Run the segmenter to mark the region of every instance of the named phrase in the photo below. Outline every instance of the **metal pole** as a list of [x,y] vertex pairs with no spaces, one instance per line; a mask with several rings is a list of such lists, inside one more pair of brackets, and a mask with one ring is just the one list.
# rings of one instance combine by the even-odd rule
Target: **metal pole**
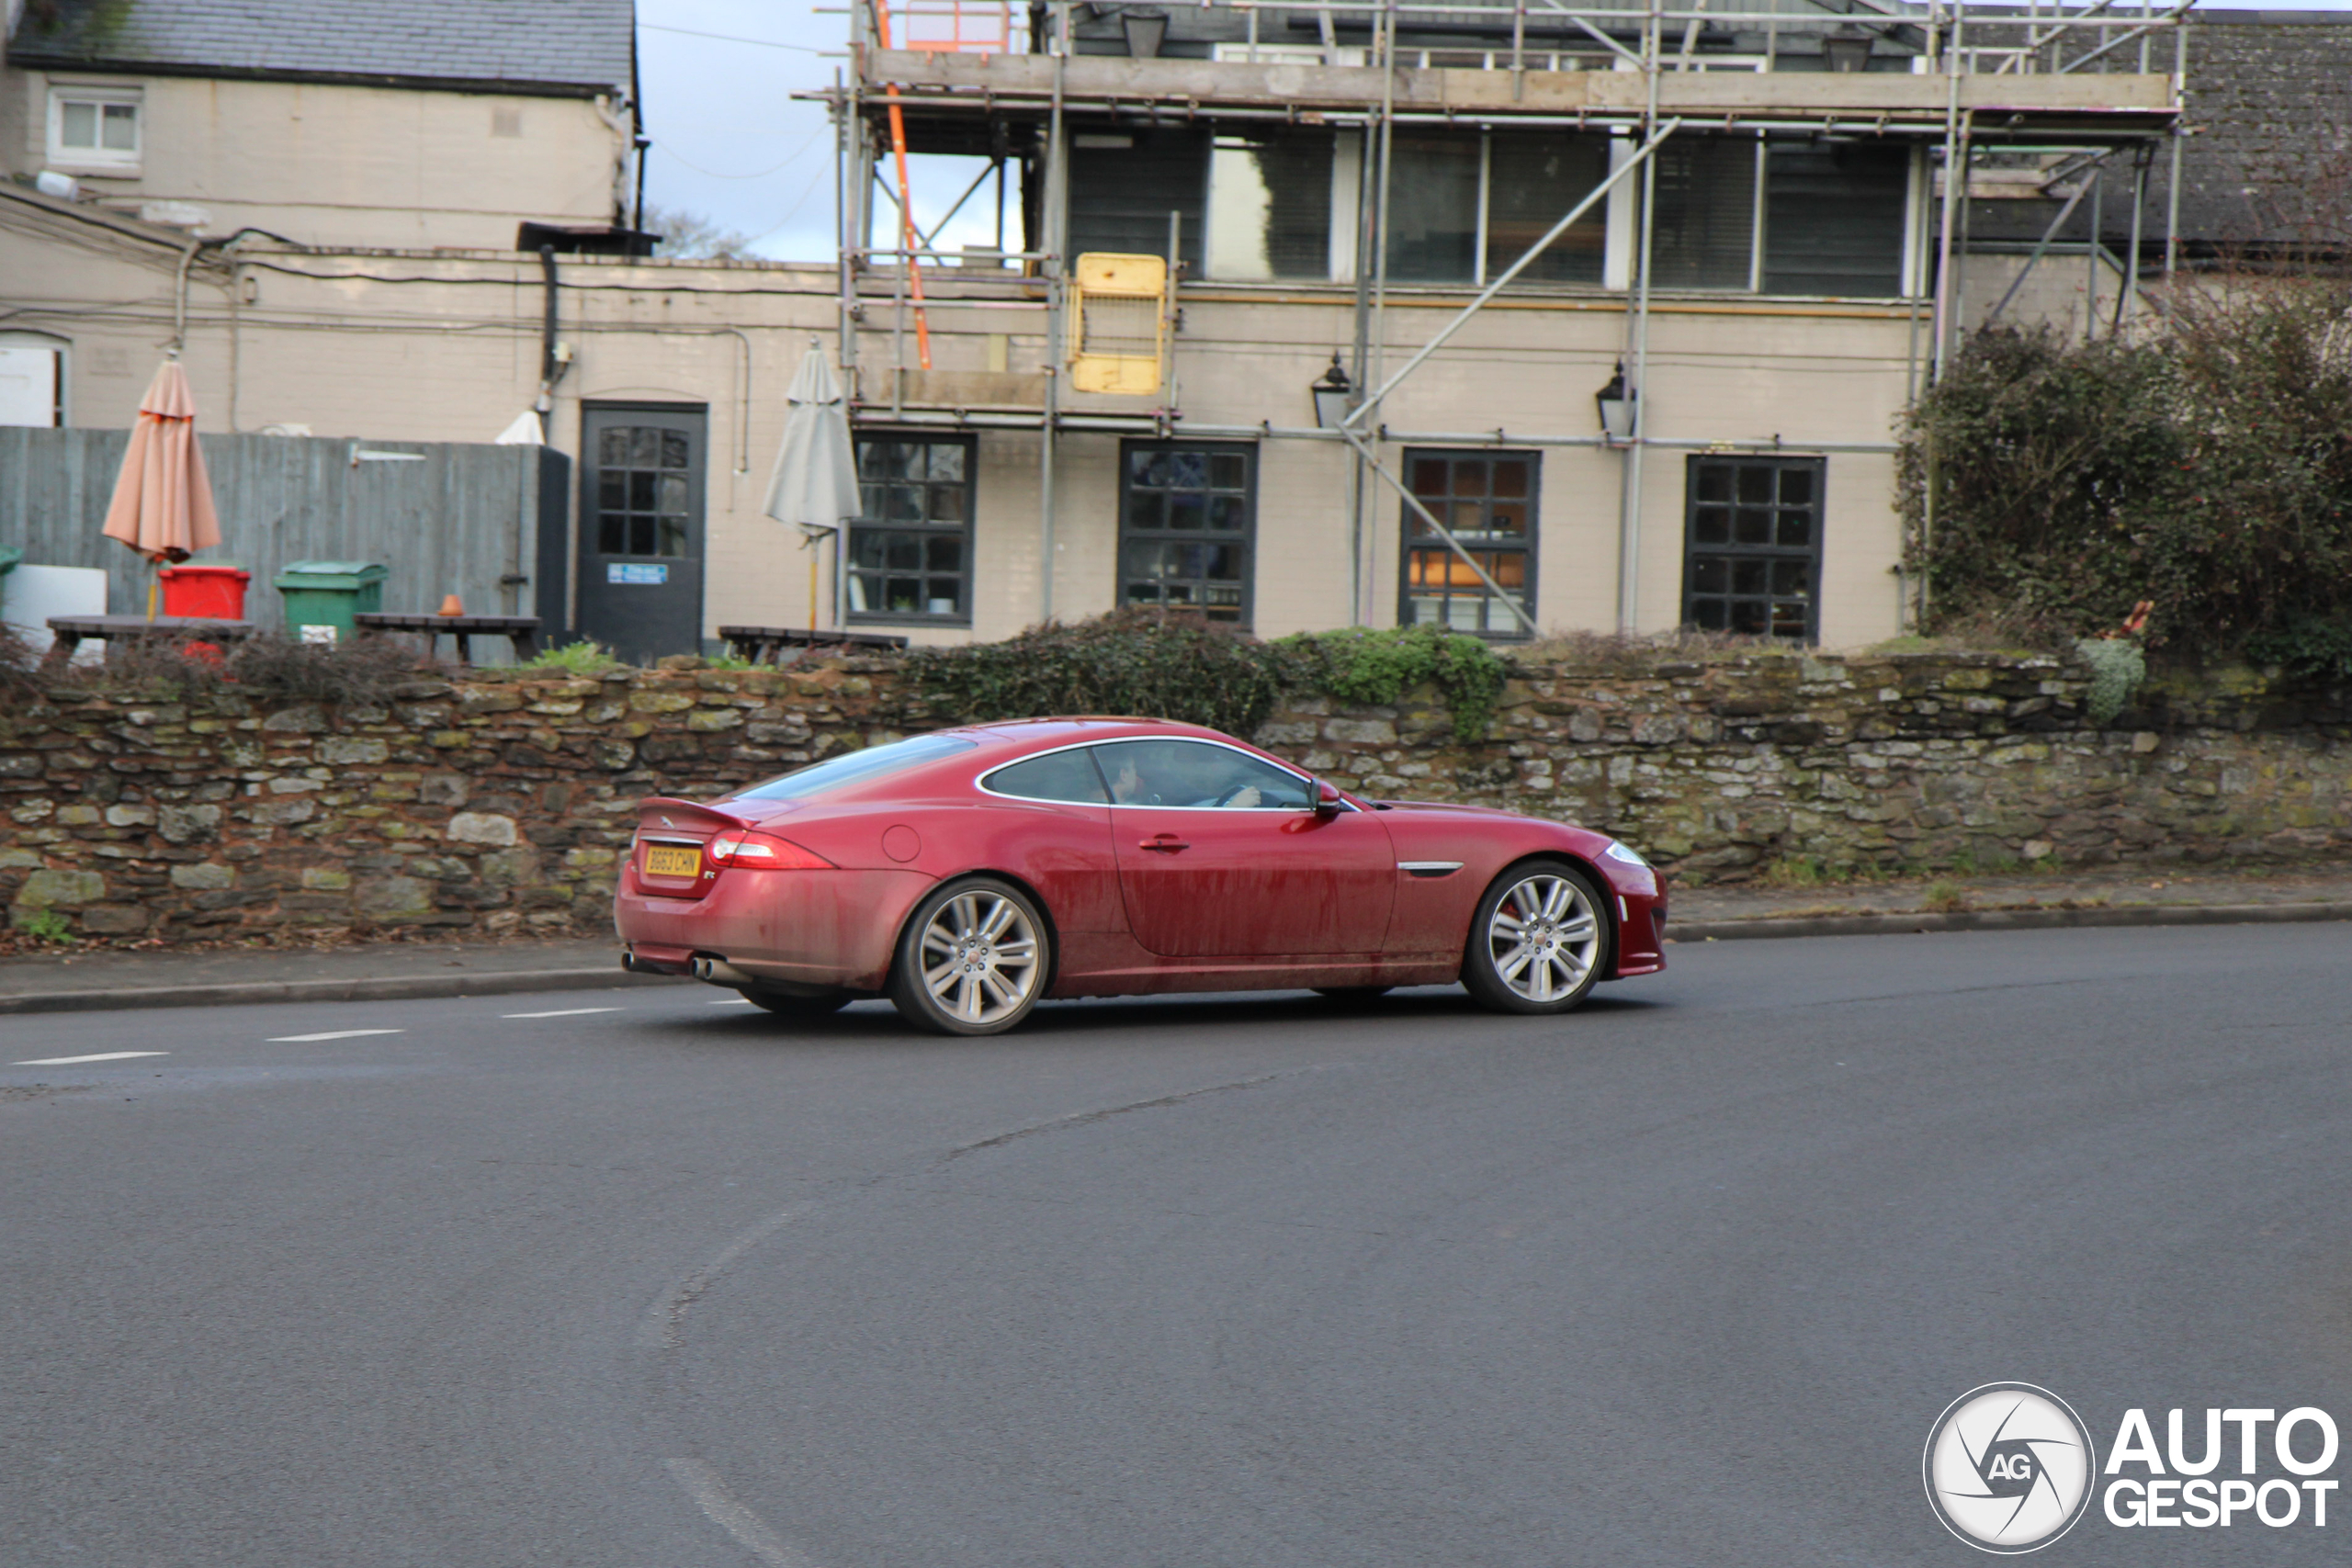
[[1504,591],[1431,511],[1400,480],[1383,466],[1359,434],[1342,424],[1340,433],[1372,471],[1391,486],[1425,525],[1465,564],[1479,581],[1512,614],[1532,637],[1538,631],[1533,617],[1517,599]]
[[1916,402],[1919,394],[1920,319],[1921,288],[1929,236],[1930,190],[1928,175],[1932,165],[1926,156],[1925,145],[1914,144],[1910,161],[1911,189],[1916,193],[1916,205],[1908,216],[1905,255],[1907,265],[1902,286],[1908,299],[1905,384],[1905,407]]
[[2166,213],[2164,275],[2168,284],[2177,269],[2178,224],[2186,128],[2182,121],[2185,109],[2185,85],[2188,58],[2188,28],[2185,21],[2176,21],[2176,55],[2171,93],[2177,118],[2173,130]]
[[[1378,230],[1376,206],[1379,191],[1374,167],[1374,137],[1369,123],[1358,136],[1358,207],[1354,267],[1353,335],[1350,368],[1353,385],[1361,390],[1369,381],[1370,303],[1372,256]],[[1351,625],[1366,625],[1371,623],[1371,570],[1366,558],[1365,474],[1361,457],[1351,453],[1348,501],[1351,557]]]
[[[1393,168],[1394,101],[1396,80],[1394,0],[1383,0],[1384,9],[1374,19],[1373,38],[1384,62],[1384,88],[1379,118],[1378,163],[1372,209],[1372,250],[1369,257],[1360,259],[1360,270],[1369,266],[1371,280],[1368,323],[1363,344],[1364,367],[1356,385],[1366,386],[1383,371],[1386,341],[1385,310]],[[1373,624],[1376,617],[1370,601],[1375,575],[1373,558],[1381,535],[1375,514],[1369,510],[1369,487],[1363,487],[1366,510],[1363,518],[1362,543],[1365,559],[1360,572],[1364,598],[1363,624]],[[1360,464],[1371,456],[1360,442],[1353,442]],[[1372,157],[1371,138],[1367,132],[1365,157]],[[1350,413],[1351,419],[1361,412],[1361,406]]]
[[1361,425],[1391,390],[1466,325],[1469,320],[1561,235],[1609,193],[1625,176],[1647,165],[1657,147],[1682,121],[1678,118],[1657,130],[1635,153],[1579,201],[1508,268],[1467,304],[1347,417],[1349,425]]
[[847,396],[853,403],[857,400],[856,289],[857,243],[853,224],[852,204],[848,196],[854,128],[858,118],[856,87],[837,70],[835,100],[837,144],[836,181],[836,222],[842,250],[838,262],[838,355],[846,383]]
[[1959,53],[1956,19],[1952,36],[1943,41],[1947,72],[1947,123],[1944,141],[1943,190],[1938,231],[1930,381],[1940,379],[1949,360],[1952,306],[1952,244],[1956,224],[1956,207],[1966,186],[1964,116],[1959,106]]
[[2086,311],[2086,343],[2095,340],[2099,314],[2098,295],[2103,233],[2103,167],[2091,171],[2088,186],[2091,197],[2088,237],[2086,246],[2087,258]]
[[2132,208],[2129,246],[2128,266],[2117,304],[2114,329],[2120,333],[2137,310],[2143,226],[2143,220],[2145,200],[2148,167],[2153,155],[2153,144],[2143,142],[2135,152],[2132,185]]
[[1067,210],[1067,152],[1063,109],[1066,64],[1069,45],[1069,0],[1055,0],[1056,22],[1054,69],[1045,182],[1046,256],[1041,265],[1046,273],[1047,299],[1044,407],[1040,435],[1040,503],[1041,513],[1040,620],[1051,620],[1054,611],[1054,585],[1057,552],[1056,479],[1060,379],[1066,355],[1064,348],[1066,291]]
[[2042,258],[2084,196],[2091,191],[2098,176],[2095,169],[2091,177],[2068,198],[2030,253],[2026,263],[2000,299],[1984,319],[1984,324],[1989,326],[2016,296],[2036,265]]
[[1633,309],[1631,312],[1627,388],[1632,422],[1622,467],[1617,620],[1619,634],[1631,637],[1638,631],[1641,515],[1645,428],[1649,400],[1645,384],[1648,316],[1654,258],[1657,150],[1679,124],[1678,119],[1659,128],[1657,118],[1663,0],[1651,0],[1644,50],[1648,75],[1645,130],[1651,135],[1640,158],[1643,173]]

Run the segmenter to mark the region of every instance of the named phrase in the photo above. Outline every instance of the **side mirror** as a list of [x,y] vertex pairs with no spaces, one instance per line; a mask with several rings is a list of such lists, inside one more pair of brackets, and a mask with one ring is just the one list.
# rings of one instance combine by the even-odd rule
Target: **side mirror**
[[1340,813],[1343,806],[1342,796],[1335,787],[1325,782],[1317,780],[1313,783],[1315,804],[1313,809],[1317,818],[1334,817]]

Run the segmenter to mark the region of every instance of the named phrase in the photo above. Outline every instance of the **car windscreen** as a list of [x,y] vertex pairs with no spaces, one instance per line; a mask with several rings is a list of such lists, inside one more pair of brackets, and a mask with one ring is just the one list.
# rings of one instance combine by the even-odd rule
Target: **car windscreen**
[[733,799],[797,800],[871,781],[930,761],[975,749],[978,743],[967,739],[937,734],[917,737],[842,755],[737,793]]

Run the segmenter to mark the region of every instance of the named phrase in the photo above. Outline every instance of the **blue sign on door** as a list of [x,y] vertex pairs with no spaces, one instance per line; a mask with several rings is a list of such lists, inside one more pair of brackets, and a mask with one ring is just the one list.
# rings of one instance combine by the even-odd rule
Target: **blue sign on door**
[[669,567],[664,564],[640,564],[607,563],[607,583],[664,585],[668,580]]

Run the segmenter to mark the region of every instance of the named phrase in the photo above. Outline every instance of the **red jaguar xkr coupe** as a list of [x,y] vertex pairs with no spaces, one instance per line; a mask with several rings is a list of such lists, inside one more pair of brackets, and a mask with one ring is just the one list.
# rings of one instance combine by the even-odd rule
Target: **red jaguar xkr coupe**
[[1667,891],[1639,853],[1601,833],[1489,808],[1358,798],[1229,737],[1184,723],[1074,716],[975,725],[845,753],[707,804],[659,796],[641,803],[635,841],[616,890],[616,922],[630,970],[695,976],[784,1015],[827,1013],[859,997],[888,996],[909,1021],[943,1032],[985,1035],[1014,1027],[1042,998],[1293,988],[1368,997],[1395,987],[1461,983],[1480,1004],[1503,1012],[1546,1014],[1575,1008],[1597,982],[1660,971]]

